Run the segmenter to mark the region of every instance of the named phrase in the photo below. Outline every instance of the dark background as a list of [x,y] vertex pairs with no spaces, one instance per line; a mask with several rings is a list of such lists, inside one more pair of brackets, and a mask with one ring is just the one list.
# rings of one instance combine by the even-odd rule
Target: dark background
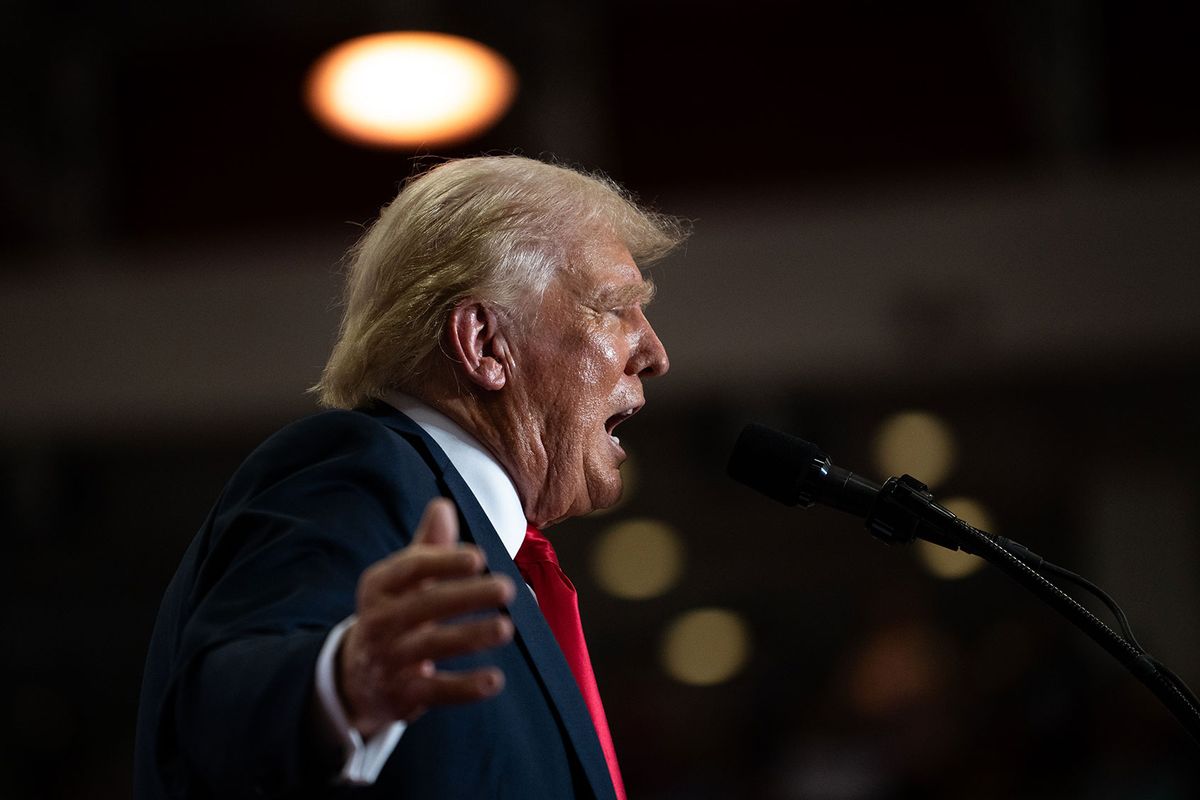
[[[313,408],[304,391],[317,377],[336,327],[337,259],[403,179],[430,158],[498,151],[550,156],[604,171],[659,208],[695,221],[688,248],[653,272],[661,290],[651,316],[672,357],[672,375],[648,386],[649,407],[621,430],[639,476],[618,512],[562,526],[555,541],[582,594],[592,650],[632,798],[1186,798],[1200,793],[1197,750],[1153,698],[1095,646],[993,570],[943,582],[831,511],[779,508],[724,479],[723,464],[739,426],[754,419],[815,439],[841,464],[873,474],[870,443],[877,426],[894,411],[919,407],[942,415],[957,436],[959,461],[937,493],[971,495],[988,505],[999,531],[1096,580],[1125,605],[1144,644],[1194,686],[1200,685],[1200,462],[1200,132],[1198,16],[1183,5],[1137,2],[959,3],[625,2],[621,3],[296,2],[5,3],[0,146],[0,570],[4,641],[0,797],[128,797],[134,717],[142,660],[158,601],[180,555],[232,469],[270,431]],[[476,37],[508,56],[522,81],[512,112],[486,135],[461,147],[416,153],[359,149],[331,138],[307,116],[299,87],[312,60],[345,37],[391,29],[435,29]],[[633,602],[606,595],[589,574],[591,546],[609,523],[640,515],[671,523],[686,544],[683,580],[660,598]],[[751,628],[751,658],[732,680],[706,689],[673,682],[659,667],[659,637],[678,613],[710,605],[736,610]]]

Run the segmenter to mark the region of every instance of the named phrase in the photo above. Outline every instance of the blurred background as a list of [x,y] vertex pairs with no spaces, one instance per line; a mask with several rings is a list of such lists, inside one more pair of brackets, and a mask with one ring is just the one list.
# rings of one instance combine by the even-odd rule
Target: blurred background
[[[648,408],[621,431],[631,458],[622,506],[555,530],[562,561],[580,589],[593,657],[632,798],[1188,798],[1200,795],[1199,752],[1157,702],[1098,647],[994,570],[917,548],[887,548],[835,511],[779,507],[724,478],[724,462],[741,425],[754,420],[818,441],[837,463],[877,479],[909,471],[966,517],[1094,580],[1121,601],[1148,650],[1200,687],[1200,313],[1200,57],[1196,7],[1133,0],[948,4],[650,1],[494,3],[390,2],[25,3],[0,8],[6,36],[0,157],[0,569],[5,657],[0,797],[127,798],[141,666],[159,599],[184,549],[235,466],[264,436],[315,407],[304,390],[316,380],[337,325],[338,259],[407,176],[442,157],[503,151],[550,157],[606,172],[656,208],[694,221],[687,249],[652,271],[661,293],[650,314],[672,357],[671,375],[648,386]],[[477,40],[505,57],[517,91],[496,123],[454,143],[387,148],[356,145],[315,120],[305,100],[306,75],[323,52],[354,36],[393,30],[441,31]]]

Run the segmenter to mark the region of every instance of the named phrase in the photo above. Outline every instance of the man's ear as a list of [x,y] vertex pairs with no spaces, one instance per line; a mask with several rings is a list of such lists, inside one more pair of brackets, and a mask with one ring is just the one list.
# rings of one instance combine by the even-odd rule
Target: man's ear
[[489,306],[477,300],[465,299],[451,310],[447,324],[447,336],[457,372],[486,390],[495,391],[504,387],[507,380],[509,353],[508,343],[501,323],[506,321]]

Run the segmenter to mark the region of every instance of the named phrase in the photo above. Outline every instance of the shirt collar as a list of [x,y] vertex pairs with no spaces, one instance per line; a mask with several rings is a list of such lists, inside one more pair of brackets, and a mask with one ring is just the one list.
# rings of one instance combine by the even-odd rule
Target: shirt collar
[[397,392],[389,392],[382,397],[386,403],[410,418],[428,434],[441,448],[464,480],[499,536],[508,554],[514,558],[524,540],[527,524],[522,505],[513,482],[505,470],[482,444],[447,416],[410,396]]

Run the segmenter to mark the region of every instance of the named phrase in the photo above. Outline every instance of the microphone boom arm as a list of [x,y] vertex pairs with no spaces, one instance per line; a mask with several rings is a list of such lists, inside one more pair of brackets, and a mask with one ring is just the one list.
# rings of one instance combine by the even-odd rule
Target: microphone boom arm
[[970,526],[935,501],[924,484],[908,475],[889,479],[878,492],[872,507],[865,516],[866,527],[876,537],[890,544],[909,544],[916,538],[981,557],[1030,591],[1075,625],[1115,658],[1155,695],[1167,709],[1184,727],[1195,741],[1200,745],[1200,703],[1182,680],[1128,638],[1120,635],[1072,597],[1040,573],[1035,566],[1064,572],[1021,545]]
[[[926,485],[908,475],[890,478],[883,486],[833,465],[825,454],[813,443],[752,423],[744,428],[729,459],[728,472],[732,478],[786,505],[808,507],[817,502],[863,518],[870,533],[888,544],[908,544],[917,538],[983,558],[1059,612],[1105,649],[1143,683],[1182,724],[1196,743],[1200,745],[1200,702],[1184,682],[1140,647],[1122,611],[1110,597],[1088,580],[1049,562],[1018,543],[972,527],[935,502]],[[1116,616],[1125,636],[1116,632],[1047,578],[1043,571],[1070,581],[1097,596]]]

